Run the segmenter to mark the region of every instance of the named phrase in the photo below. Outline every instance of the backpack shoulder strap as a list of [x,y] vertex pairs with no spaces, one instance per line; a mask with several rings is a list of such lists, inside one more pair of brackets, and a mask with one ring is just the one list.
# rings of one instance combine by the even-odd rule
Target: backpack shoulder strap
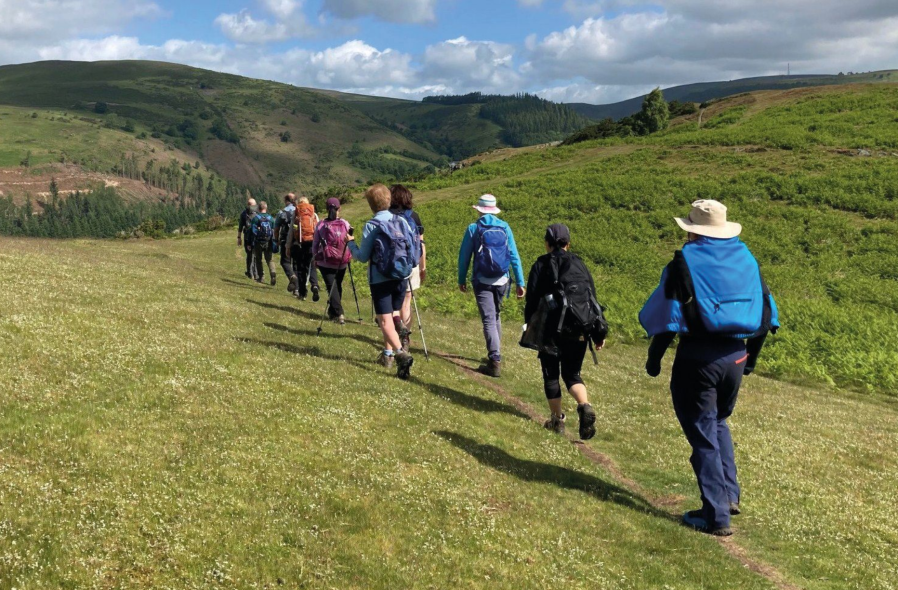
[[696,334],[707,332],[701,319],[695,295],[695,289],[691,273],[684,254],[679,250],[675,252],[674,258],[668,266],[668,276],[665,286],[665,296],[669,299],[679,301],[682,307],[684,320],[689,333]]

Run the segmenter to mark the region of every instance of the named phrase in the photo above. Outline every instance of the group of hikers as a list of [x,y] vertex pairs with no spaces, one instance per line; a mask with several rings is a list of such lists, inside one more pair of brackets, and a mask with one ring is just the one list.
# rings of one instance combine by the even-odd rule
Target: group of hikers
[[[662,272],[661,281],[638,316],[651,341],[645,369],[651,378],[660,375],[663,355],[679,335],[670,386],[675,413],[692,450],[691,462],[701,494],[702,508],[684,514],[683,523],[714,536],[731,535],[730,519],[741,512],[733,443],[727,421],[733,412],[743,376],[753,372],[768,333],[779,329],[778,310],[754,257],[739,237],[742,226],[727,220],[727,208],[715,200],[695,201],[687,218],[675,218],[688,240]],[[341,202],[333,198],[326,201],[327,217],[321,220],[307,199],[288,194],[277,217],[271,218],[266,203],[249,200],[240,220],[237,243],[246,249],[246,277],[264,282],[263,259],[269,267],[271,286],[277,283],[272,255],[279,253],[290,293],[304,301],[310,289],[315,303],[321,299],[317,274],[320,270],[327,291],[326,318],[344,324],[343,283],[348,270],[355,290],[351,261],[366,263],[374,314],[384,342],[377,362],[396,371],[399,379],[409,379],[415,358],[411,355],[412,303],[428,272],[423,222],[413,208],[413,195],[405,186],[374,184],[364,194],[373,216],[365,225],[358,245],[351,225],[340,217]],[[514,288],[516,298],[525,300],[524,325],[520,345],[538,352],[550,414],[543,426],[554,433],[564,434],[566,417],[562,407],[562,382],[577,404],[579,438],[589,441],[596,433],[596,413],[590,403],[581,371],[588,351],[597,362],[596,352],[604,347],[608,329],[592,275],[583,261],[571,251],[572,235],[566,224],[551,224],[544,233],[546,253],[535,261],[525,282],[523,265],[511,227],[501,219],[496,196],[486,194],[473,207],[480,216],[464,231],[458,257],[458,286],[462,293],[473,292],[481,317],[487,354],[477,371],[491,378],[502,376],[502,307]]]

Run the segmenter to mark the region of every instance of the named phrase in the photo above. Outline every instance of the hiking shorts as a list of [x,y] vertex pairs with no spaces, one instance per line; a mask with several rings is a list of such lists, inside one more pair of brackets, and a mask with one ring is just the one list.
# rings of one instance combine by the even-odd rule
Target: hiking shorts
[[371,285],[372,300],[374,304],[375,313],[378,315],[389,315],[397,311],[401,311],[406,296],[408,281],[404,280],[400,281],[393,280]]
[[421,282],[420,267],[416,266],[413,270],[411,275],[409,279],[411,283],[411,287],[412,291],[418,291],[421,286]]

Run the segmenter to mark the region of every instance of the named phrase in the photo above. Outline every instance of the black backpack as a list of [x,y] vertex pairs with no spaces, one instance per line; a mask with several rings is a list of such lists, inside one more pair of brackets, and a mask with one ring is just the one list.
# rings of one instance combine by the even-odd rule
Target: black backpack
[[555,284],[556,297],[561,309],[557,330],[560,337],[571,340],[579,340],[585,336],[591,343],[602,343],[608,334],[608,325],[602,309],[595,296],[591,274],[581,259],[575,255],[570,254],[564,257],[552,256],[550,260],[551,269]]

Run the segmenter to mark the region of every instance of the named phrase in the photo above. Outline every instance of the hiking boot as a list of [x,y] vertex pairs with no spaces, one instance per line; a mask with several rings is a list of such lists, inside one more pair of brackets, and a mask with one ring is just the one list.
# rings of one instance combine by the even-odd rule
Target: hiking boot
[[692,528],[700,532],[714,536],[723,537],[730,536],[734,533],[730,527],[724,527],[712,528],[707,521],[702,510],[695,510],[684,513],[682,520],[683,524]]
[[298,277],[294,275],[294,276],[290,277],[289,280],[288,289],[287,287],[288,292],[295,295],[298,289],[297,285],[298,281]]
[[408,328],[400,321],[396,323],[397,330],[398,336],[400,340],[402,350],[409,353],[411,340],[412,331]]
[[271,275],[270,281],[270,285],[274,287],[275,285],[276,287],[276,275]]
[[577,411],[579,418],[579,433],[581,440],[589,440],[595,436],[596,430],[594,425],[596,421],[596,415],[595,411],[591,405],[587,403],[587,404],[578,405]]
[[740,504],[736,502],[730,502],[729,505],[730,515],[732,516],[736,516],[741,514],[741,511]]
[[544,424],[544,428],[553,432],[559,435],[564,435],[565,431],[565,421],[566,417],[563,413],[560,417],[553,415]]
[[254,280],[258,283],[263,283],[263,278],[259,277],[258,277]]
[[249,272],[245,272],[245,276],[248,278],[252,279],[254,278],[252,274]]
[[396,359],[397,375],[400,380],[408,380],[411,374],[410,372],[411,368],[414,363],[414,358],[407,352],[403,351],[396,355]]
[[490,359],[486,359],[482,365],[478,368],[478,372],[489,377],[496,378],[501,378],[501,362]]
[[318,287],[312,287],[312,298],[313,302],[317,302],[316,303],[320,301],[320,291]]
[[381,352],[377,359],[377,363],[388,369],[393,369],[395,360],[393,355],[388,355],[384,352]]

